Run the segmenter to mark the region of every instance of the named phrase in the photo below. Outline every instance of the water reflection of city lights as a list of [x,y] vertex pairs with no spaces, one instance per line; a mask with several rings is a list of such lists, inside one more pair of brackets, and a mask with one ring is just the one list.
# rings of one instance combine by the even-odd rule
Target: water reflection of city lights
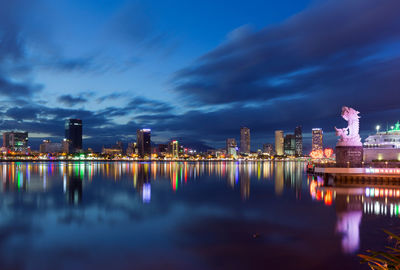
[[332,191],[327,191],[325,195],[324,200],[325,205],[331,205],[332,203]]
[[226,179],[227,183],[234,189],[239,188],[242,198],[246,200],[250,197],[251,177],[260,180],[272,180],[275,184],[276,195],[282,194],[287,185],[296,189],[296,198],[301,198],[302,175],[305,171],[305,164],[301,162],[273,162],[269,161],[257,162],[230,161],[222,162],[111,162],[83,162],[78,160],[74,162],[63,162],[53,163],[49,162],[27,163],[3,163],[0,172],[0,177],[3,183],[3,189],[47,192],[54,184],[54,179],[60,177],[63,192],[67,194],[70,176],[78,177],[81,181],[87,181],[89,185],[97,174],[117,182],[127,178],[131,179],[132,186],[142,195],[143,183],[155,181],[159,178],[163,180],[167,178],[170,182],[171,189],[176,192],[180,189],[180,186],[207,176],[216,176],[220,179]]
[[143,189],[142,193],[143,191],[142,198],[144,203],[149,203],[151,199],[151,185],[148,183],[147,183],[143,185]]

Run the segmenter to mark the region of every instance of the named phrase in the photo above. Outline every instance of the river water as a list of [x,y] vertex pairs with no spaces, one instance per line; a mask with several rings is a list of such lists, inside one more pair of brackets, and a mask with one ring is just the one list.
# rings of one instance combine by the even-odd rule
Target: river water
[[387,229],[396,233],[400,232],[399,208],[400,204],[400,187],[359,181],[351,183],[333,184],[335,188],[327,187],[323,179],[306,174],[304,162],[296,162],[108,162],[0,163],[0,269],[218,269],[369,269],[365,264],[361,264],[356,254],[363,253],[368,249],[382,249],[390,242],[381,229]]

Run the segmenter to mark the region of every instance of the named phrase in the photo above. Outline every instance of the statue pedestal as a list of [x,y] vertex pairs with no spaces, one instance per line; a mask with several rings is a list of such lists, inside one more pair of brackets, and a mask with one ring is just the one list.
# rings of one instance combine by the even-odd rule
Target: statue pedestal
[[360,167],[362,166],[363,156],[363,146],[336,146],[336,166],[339,167]]

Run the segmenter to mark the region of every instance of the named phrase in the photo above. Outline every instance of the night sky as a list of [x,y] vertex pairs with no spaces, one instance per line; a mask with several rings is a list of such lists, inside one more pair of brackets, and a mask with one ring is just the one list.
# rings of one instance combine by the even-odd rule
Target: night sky
[[84,124],[84,147],[99,148],[119,140],[126,142],[135,140],[137,128],[152,128],[152,142],[161,143],[176,137],[188,145],[222,147],[227,137],[239,138],[241,125],[251,128],[252,150],[261,147],[262,143],[273,142],[274,130],[279,129],[293,133],[295,125],[303,125],[305,149],[311,144],[310,134],[313,127],[323,127],[327,147],[335,144],[334,126],[345,127],[346,123],[340,116],[341,106],[352,106],[361,112],[361,129],[363,140],[379,124],[384,127],[400,119],[400,0],[351,0],[315,1],[293,0],[267,1],[263,0],[231,1],[146,0],[140,1],[104,0],[0,0],[0,69],[1,131],[22,130],[29,132],[31,145],[35,148],[42,139],[60,140],[64,135],[64,119],[69,118],[81,118]]

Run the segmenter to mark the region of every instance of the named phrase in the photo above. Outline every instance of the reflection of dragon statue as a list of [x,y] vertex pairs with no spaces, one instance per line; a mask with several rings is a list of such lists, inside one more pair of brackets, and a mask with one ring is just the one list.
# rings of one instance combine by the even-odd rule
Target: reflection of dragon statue
[[340,129],[335,128],[336,132],[336,136],[340,136],[340,138],[337,144],[337,146],[362,146],[361,139],[359,135],[359,118],[361,118],[357,115],[360,113],[352,108],[351,108],[344,106],[342,109],[341,115],[347,122],[348,120],[348,127]]

